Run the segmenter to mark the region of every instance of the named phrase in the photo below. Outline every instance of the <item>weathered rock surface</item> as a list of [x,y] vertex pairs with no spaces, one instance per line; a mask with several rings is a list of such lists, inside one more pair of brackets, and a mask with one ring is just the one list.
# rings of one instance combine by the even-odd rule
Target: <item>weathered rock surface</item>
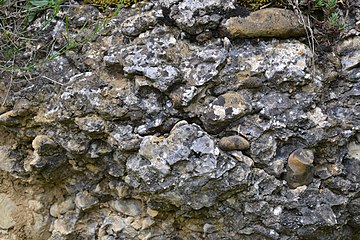
[[[14,75],[9,94],[0,112],[0,239],[270,239],[279,240],[318,239],[360,239],[360,211],[360,175],[359,40],[355,33],[336,45],[332,63],[312,65],[312,52],[305,43],[288,34],[289,39],[237,39],[237,32],[229,33],[236,21],[251,20],[260,13],[253,12],[249,17],[241,16],[236,1],[204,0],[162,0],[151,1],[121,10],[96,37],[91,38],[81,46],[39,66],[30,74],[35,80],[29,81],[28,76]],[[46,31],[40,31],[41,18],[31,28],[43,34],[42,39],[53,42],[55,48],[63,43],[66,30],[76,35],[89,34],[79,29],[85,22],[94,27],[105,14],[89,4],[60,8],[62,12],[75,27],[67,30],[59,16],[48,23]],[[355,6],[350,14],[360,21],[359,7]],[[8,85],[0,83],[0,92],[6,92]],[[337,74],[330,78],[328,72],[330,66]],[[296,19],[287,19],[290,26],[298,24]],[[267,37],[260,30],[255,36]],[[42,76],[57,80],[50,81]]]

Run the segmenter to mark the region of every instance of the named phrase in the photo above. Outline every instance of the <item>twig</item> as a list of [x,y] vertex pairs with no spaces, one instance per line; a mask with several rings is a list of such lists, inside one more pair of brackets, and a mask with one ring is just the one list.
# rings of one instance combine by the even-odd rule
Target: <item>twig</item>
[[46,76],[41,76],[41,77],[46,79],[50,81],[60,85],[63,86],[65,85],[61,83],[50,78]]

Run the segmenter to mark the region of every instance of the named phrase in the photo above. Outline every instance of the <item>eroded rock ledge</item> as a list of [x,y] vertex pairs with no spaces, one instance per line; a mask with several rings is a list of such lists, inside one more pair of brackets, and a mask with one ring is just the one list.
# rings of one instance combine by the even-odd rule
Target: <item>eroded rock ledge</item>
[[[144,5],[122,10],[96,38],[77,49],[44,64],[35,71],[36,81],[15,81],[5,105],[0,111],[0,172],[1,176],[0,207],[0,238],[5,239],[241,239],[359,239],[360,180],[359,36],[351,35],[336,46],[327,59],[333,59],[324,65],[311,65],[312,54],[307,44],[297,39],[233,39],[240,34],[230,29],[241,19],[228,14],[237,7],[235,1],[221,1],[164,0],[148,1]],[[93,17],[102,15],[94,6],[77,5],[77,7],[62,9],[72,22],[85,21],[95,25]],[[47,28],[61,26],[61,19],[54,19]],[[359,8],[355,6],[353,15],[359,17]],[[231,35],[221,35],[225,26]],[[6,92],[6,85],[1,85],[0,92]],[[251,20],[258,12],[246,17]],[[289,25],[298,24],[294,18]]]

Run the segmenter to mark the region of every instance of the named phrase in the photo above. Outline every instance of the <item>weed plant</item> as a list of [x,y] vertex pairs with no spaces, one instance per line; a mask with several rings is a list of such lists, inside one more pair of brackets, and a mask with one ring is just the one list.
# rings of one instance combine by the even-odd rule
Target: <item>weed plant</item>
[[346,25],[348,13],[351,6],[350,0],[302,0],[299,4],[301,8],[303,13],[310,17],[311,27],[316,31],[314,36],[320,45],[331,46],[334,41],[338,40],[341,36],[342,31],[346,28]]
[[[61,55],[89,41],[103,29],[113,17],[117,15],[123,5],[123,1],[118,1],[118,5],[115,11],[107,18],[100,20],[95,26],[85,22],[82,27],[74,32],[74,26],[70,26],[69,16],[64,16],[60,17],[61,8],[69,6],[67,2],[63,0],[21,0],[17,1],[5,0],[0,0],[0,83],[5,81],[8,90],[2,104],[4,105],[12,85],[14,76],[21,76],[27,79],[32,79],[30,74],[36,67]],[[46,31],[50,24],[57,20],[61,20],[65,25],[65,33],[62,34],[61,46],[55,47],[56,43],[55,39],[45,42],[43,38]],[[42,26],[37,26],[35,31],[31,26],[38,17],[42,20],[37,22]],[[78,5],[72,7],[80,6]]]

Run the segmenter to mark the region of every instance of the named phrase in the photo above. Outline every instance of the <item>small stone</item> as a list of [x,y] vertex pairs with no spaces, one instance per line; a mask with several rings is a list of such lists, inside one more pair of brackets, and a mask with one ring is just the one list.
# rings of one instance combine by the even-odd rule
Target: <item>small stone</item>
[[199,92],[198,87],[193,86],[189,86],[185,85],[186,86],[180,86],[175,89],[171,92],[169,96],[175,108],[179,108],[184,106],[188,106],[189,105],[191,101],[195,96]]
[[233,151],[230,153],[237,161],[241,162],[246,163],[246,165],[250,167],[254,165],[254,161],[250,157],[246,156],[240,151]]
[[204,233],[207,234],[216,232],[218,230],[216,225],[209,224],[205,223],[207,224],[204,224],[203,229]]
[[128,235],[130,238],[127,239],[136,239],[134,238],[138,235],[138,231],[133,228],[134,227],[129,226],[125,228],[124,228],[122,232],[126,235]]
[[283,210],[283,206],[279,205],[277,206],[273,209],[273,213],[275,216],[279,216],[282,212]]
[[244,116],[245,114],[251,110],[251,106],[239,93],[230,91],[222,95],[221,95],[211,102],[205,111],[203,115],[203,119],[202,120],[207,130],[213,132],[218,132],[222,129],[226,127],[230,122],[234,121],[240,117]]
[[53,155],[60,152],[59,150],[61,149],[59,145],[55,142],[49,136],[43,135],[37,135],[32,142],[32,146],[37,153],[42,156],[48,156]]
[[16,206],[15,202],[6,195],[1,193],[0,196],[0,216],[1,214],[0,221],[0,229],[8,229],[13,227],[14,225],[15,227],[15,222],[13,218],[12,217],[12,212],[15,210]]
[[36,200],[29,200],[28,203],[29,209],[30,209],[35,212],[37,213],[41,213],[40,212],[44,207],[44,205],[40,202]]
[[75,118],[75,122],[81,130],[91,134],[98,134],[105,130],[105,121],[101,118],[97,116],[86,116],[88,117],[80,118]]
[[113,233],[113,232],[117,233],[123,230],[126,226],[124,219],[118,216],[111,216],[113,215],[106,217],[103,222],[103,224],[100,228],[100,232],[103,228],[109,234]]
[[143,219],[142,220],[142,228],[141,228],[142,230],[147,229],[152,226],[155,222],[151,217],[147,217]]
[[272,172],[275,176],[279,176],[283,173],[284,169],[285,162],[283,160],[277,159],[279,160],[276,160],[272,162],[270,162],[269,166],[269,170],[271,170],[271,174]]
[[141,201],[133,199],[127,199],[123,200],[118,200],[110,201],[110,206],[115,210],[125,215],[132,216],[138,216],[141,214],[142,206]]
[[352,142],[350,143],[349,143],[347,147],[348,151],[348,153],[349,157],[359,160],[360,160],[360,144],[355,143],[357,142]]
[[93,196],[89,193],[86,191],[85,191],[77,194],[75,199],[75,203],[77,207],[82,209],[85,210],[90,208],[99,202],[98,198],[97,198]]
[[[29,162],[25,164],[25,169],[30,172],[35,170],[41,172],[44,177],[48,179],[52,179],[60,176],[62,174],[53,174],[61,165],[65,164],[67,158],[65,154],[63,153],[64,149],[52,139],[46,135],[39,135],[34,138],[32,142],[32,146],[34,150],[33,158]],[[64,174],[67,172],[63,172]]]
[[16,117],[16,111],[12,110],[7,112],[6,112],[0,115],[0,125],[11,126],[15,126],[19,124],[20,124],[20,122]]
[[61,214],[59,210],[58,204],[57,203],[53,204],[50,208],[50,215],[57,218],[61,216]]
[[137,218],[131,223],[131,225],[132,227],[137,230],[140,230],[142,226],[142,222],[141,219]]
[[10,146],[0,146],[0,169],[9,172],[11,172],[14,167],[16,163],[16,159],[11,157],[12,147]]
[[54,221],[53,226],[53,232],[58,232],[64,235],[67,235],[73,232],[75,228],[75,225],[78,219],[79,214],[75,211],[70,211],[65,214],[63,218],[57,219]]
[[299,149],[295,151],[288,157],[287,173],[286,177],[288,184],[290,188],[297,188],[298,186],[307,185],[312,182],[314,171],[313,160],[314,162],[314,155],[312,151],[303,149]]
[[235,136],[223,137],[219,142],[219,147],[223,150],[231,151],[232,150],[244,150],[248,149],[250,145],[248,141],[243,137],[236,135]]
[[354,37],[356,38],[347,39],[337,46],[337,50],[341,57],[341,64],[344,71],[350,71],[359,68],[355,67],[360,63],[360,37]]
[[150,208],[147,209],[147,214],[151,217],[156,217],[157,216],[159,212]]
[[60,203],[56,203],[51,206],[50,209],[50,215],[54,217],[59,217],[63,214],[69,211],[74,209],[75,207],[75,206],[74,202],[72,198],[69,198],[64,201]]
[[316,166],[315,170],[315,174],[321,178],[322,179],[327,179],[333,175],[329,172],[328,166],[324,165],[318,165],[320,166]]

